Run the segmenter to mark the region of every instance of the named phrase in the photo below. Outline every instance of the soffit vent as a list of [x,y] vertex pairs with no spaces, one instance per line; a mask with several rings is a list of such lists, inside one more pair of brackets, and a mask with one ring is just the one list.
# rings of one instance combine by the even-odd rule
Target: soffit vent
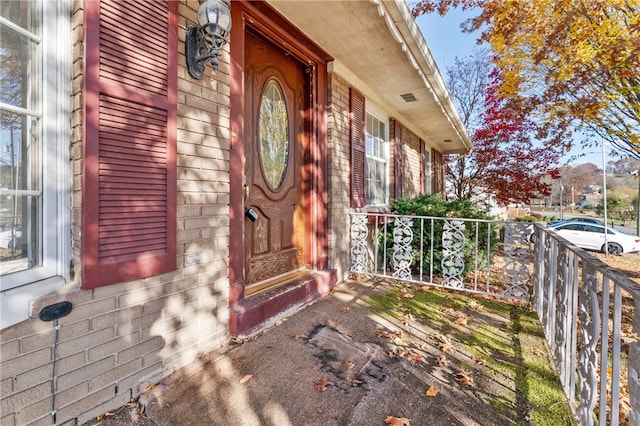
[[406,93],[400,95],[406,103],[407,102],[413,102],[417,101],[417,98],[411,93]]

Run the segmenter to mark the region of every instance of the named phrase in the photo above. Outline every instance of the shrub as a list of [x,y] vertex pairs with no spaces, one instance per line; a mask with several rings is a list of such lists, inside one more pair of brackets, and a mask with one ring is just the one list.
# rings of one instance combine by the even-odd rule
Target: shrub
[[[391,207],[395,213],[402,215],[441,218],[451,218],[491,220],[490,216],[485,212],[477,208],[468,200],[445,201],[439,195],[420,195],[411,199],[399,199],[391,201]],[[422,228],[420,220],[414,220],[412,226],[413,233],[412,248],[412,268],[415,273],[420,269],[419,261],[421,248],[425,253],[423,257],[423,271],[430,271],[432,267],[434,274],[441,275],[443,271],[442,263],[443,257],[443,244],[444,220],[425,220]],[[498,226],[489,227],[486,222],[472,222],[465,222],[465,228],[463,232],[465,240],[462,250],[464,257],[464,268],[463,275],[476,266],[482,266],[482,261],[486,263],[489,238],[489,229],[491,229],[491,248],[495,249],[497,245],[495,242],[499,232]],[[380,249],[382,255],[383,241],[387,241],[386,254],[388,263],[393,253],[393,222],[386,225],[387,239],[383,231],[380,235]],[[433,246],[433,264],[431,264],[430,251]],[[476,247],[476,235],[478,243]]]
[[515,221],[518,222],[535,222],[538,220],[535,216],[531,215],[526,215],[528,216],[519,216],[515,218]]

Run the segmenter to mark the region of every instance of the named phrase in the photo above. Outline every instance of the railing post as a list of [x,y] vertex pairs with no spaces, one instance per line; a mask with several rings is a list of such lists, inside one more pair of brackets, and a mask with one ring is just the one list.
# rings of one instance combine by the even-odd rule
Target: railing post
[[368,250],[367,243],[368,233],[367,220],[368,218],[366,214],[358,213],[351,213],[351,227],[350,231],[351,241],[350,253],[351,257],[351,263],[350,272],[366,274],[368,271],[367,262],[368,264]]
[[[630,344],[628,356],[628,388],[630,396],[631,411],[629,417],[630,425],[636,426],[640,426],[640,341],[636,340]],[[637,335],[640,335],[640,296],[634,294],[634,310],[632,331]]]

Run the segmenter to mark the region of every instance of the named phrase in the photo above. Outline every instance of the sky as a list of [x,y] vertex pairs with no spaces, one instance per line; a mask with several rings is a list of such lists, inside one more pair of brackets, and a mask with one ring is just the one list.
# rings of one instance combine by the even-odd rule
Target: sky
[[[453,9],[442,18],[437,13],[418,16],[416,21],[424,36],[431,52],[437,63],[442,75],[446,76],[446,68],[452,66],[456,57],[464,58],[480,47],[476,43],[477,33],[470,34],[462,32],[460,24],[469,18],[476,16],[477,12]],[[563,162],[573,166],[589,162],[593,163],[602,169],[602,151],[600,147],[583,149],[577,142],[568,155],[563,158]],[[610,160],[609,151],[605,145],[605,162]],[[575,159],[576,155],[580,157]]]

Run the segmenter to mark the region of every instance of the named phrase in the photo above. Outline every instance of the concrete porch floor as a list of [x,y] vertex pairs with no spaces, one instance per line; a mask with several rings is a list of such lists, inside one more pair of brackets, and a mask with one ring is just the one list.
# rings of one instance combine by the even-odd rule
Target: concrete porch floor
[[[557,411],[564,425],[574,423],[559,387],[555,389],[558,399],[541,408],[531,397],[538,366],[529,365],[529,359],[540,358],[551,364],[544,344],[530,353],[528,340],[540,332],[521,325],[518,312],[524,308],[505,304],[504,317],[482,308],[483,303],[496,304],[500,302],[464,296],[461,303],[453,293],[428,289],[440,302],[453,301],[455,307],[423,314],[420,310],[428,308],[417,295],[423,291],[418,288],[380,280],[340,282],[332,293],[257,336],[203,356],[189,367],[178,371],[141,396],[138,401],[87,425],[340,425],[384,425],[396,418],[399,425],[500,425],[529,424],[534,410]],[[514,364],[513,375],[492,367],[496,362]],[[383,295],[396,299],[398,309],[385,309]],[[515,350],[508,353],[496,349],[500,344]]]

